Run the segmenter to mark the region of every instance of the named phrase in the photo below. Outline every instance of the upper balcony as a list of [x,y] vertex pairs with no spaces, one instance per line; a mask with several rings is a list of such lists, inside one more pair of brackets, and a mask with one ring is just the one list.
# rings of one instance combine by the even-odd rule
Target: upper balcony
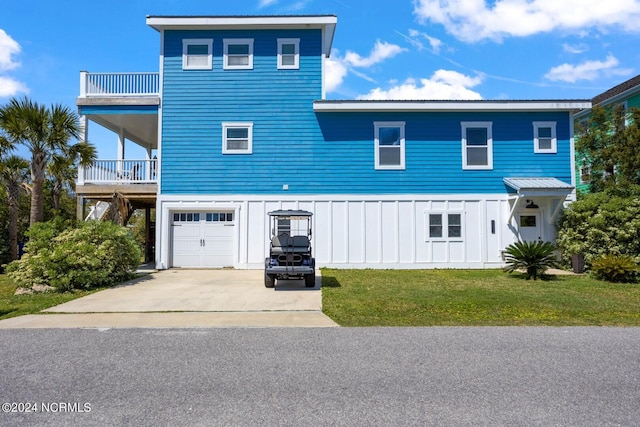
[[115,133],[122,139],[126,138],[149,151],[157,148],[158,138],[158,110],[160,102],[159,86],[159,72],[107,73],[90,73],[83,70],[80,74],[80,94],[76,101],[81,116],[85,116],[87,120],[94,122]]
[[79,98],[140,98],[159,97],[159,73],[155,72],[113,73],[90,73],[83,70],[80,74],[80,94]]

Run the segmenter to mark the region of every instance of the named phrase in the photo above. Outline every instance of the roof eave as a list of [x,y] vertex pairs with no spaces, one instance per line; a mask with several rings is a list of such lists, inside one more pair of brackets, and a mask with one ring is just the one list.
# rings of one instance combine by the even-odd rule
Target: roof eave
[[313,107],[315,112],[386,112],[453,111],[567,111],[573,112],[592,107],[589,100],[551,100],[529,101],[414,101],[323,101],[315,101]]
[[146,21],[147,25],[160,32],[164,30],[215,30],[238,29],[321,29],[323,33],[323,54],[328,57],[331,51],[337,20],[336,15],[300,15],[298,16],[147,16]]

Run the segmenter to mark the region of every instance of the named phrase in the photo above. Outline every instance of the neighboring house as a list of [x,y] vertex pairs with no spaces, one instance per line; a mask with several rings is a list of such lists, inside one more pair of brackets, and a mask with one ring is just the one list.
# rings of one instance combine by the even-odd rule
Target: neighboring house
[[[602,106],[606,108],[613,108],[617,106],[622,106],[627,112],[632,108],[640,108],[640,74],[594,97],[591,101],[593,106]],[[577,177],[576,188],[582,192],[589,192],[589,186],[591,170],[589,164],[589,162],[584,153],[576,152],[576,173]],[[577,113],[575,116],[576,123],[585,122],[589,119],[591,109],[589,108]]]
[[[156,207],[156,267],[211,267],[262,268],[268,249],[270,233],[267,212],[279,209],[301,209],[313,212],[313,246],[318,265],[357,268],[477,268],[502,266],[504,248],[516,240],[555,240],[554,223],[565,202],[575,196],[573,113],[591,106],[586,100],[496,101],[326,101],[323,80],[324,59],[329,56],[337,20],[336,16],[184,17],[150,16],[146,23],[160,33],[160,73],[100,74],[82,72],[79,110],[87,119],[101,124],[119,134],[119,159],[100,161],[80,174],[77,190],[80,199],[108,200],[116,188],[130,200],[134,208]],[[125,139],[147,148],[147,159],[124,160]]]

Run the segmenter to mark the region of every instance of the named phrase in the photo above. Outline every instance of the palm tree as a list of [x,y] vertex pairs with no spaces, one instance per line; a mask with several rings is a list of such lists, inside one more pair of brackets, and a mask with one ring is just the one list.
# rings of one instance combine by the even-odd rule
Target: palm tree
[[43,190],[47,165],[54,154],[59,153],[67,154],[73,145],[68,142],[73,139],[79,139],[81,132],[78,115],[67,107],[60,105],[52,105],[50,109],[24,97],[20,99],[11,99],[8,105],[0,109],[0,126],[4,131],[8,139],[15,144],[21,144],[28,148],[31,153],[31,176],[32,186],[30,220],[30,224],[42,221],[44,216],[43,201]]
[[29,162],[17,156],[13,155],[0,162],[0,181],[5,185],[6,189],[9,212],[9,234],[10,260],[14,260],[18,258],[18,209],[19,197],[22,185],[26,180],[28,176]]
[[86,167],[93,163],[97,157],[95,146],[83,141],[69,147],[66,152],[57,152],[52,155],[51,160],[48,165],[47,171],[52,182],[53,208],[55,212],[60,212],[60,199],[65,186],[73,187],[76,177],[77,179],[78,164]]

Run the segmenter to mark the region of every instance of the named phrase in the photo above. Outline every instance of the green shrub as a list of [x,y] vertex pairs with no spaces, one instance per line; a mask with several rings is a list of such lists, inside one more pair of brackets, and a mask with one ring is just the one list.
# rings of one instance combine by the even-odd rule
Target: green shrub
[[524,270],[527,281],[531,278],[535,280],[546,272],[547,269],[557,267],[558,263],[555,252],[556,248],[552,243],[539,241],[532,242],[524,241],[520,241],[508,246],[505,251],[505,259],[507,266],[504,270],[510,273],[517,270]]
[[595,259],[592,264],[592,269],[594,274],[597,278],[611,282],[628,283],[634,282],[637,280],[638,270],[638,266],[632,257],[626,256],[612,255],[608,254]]
[[573,203],[565,210],[563,216],[558,225],[557,243],[562,255],[562,260],[566,265],[570,265],[571,254],[584,254],[586,266],[591,266],[594,260],[606,254],[627,255],[634,257],[640,256],[640,187],[633,187],[627,190],[611,189],[601,193],[593,193],[585,195],[583,199]]
[[30,240],[25,249],[25,254],[21,260],[12,262],[7,268],[8,276],[14,280],[21,286],[29,287],[38,284],[51,285],[61,290],[84,289],[113,285],[132,278],[134,272],[140,261],[141,253],[135,241],[127,229],[109,222],[90,221],[62,231],[59,224],[52,222],[37,224],[29,231]]

